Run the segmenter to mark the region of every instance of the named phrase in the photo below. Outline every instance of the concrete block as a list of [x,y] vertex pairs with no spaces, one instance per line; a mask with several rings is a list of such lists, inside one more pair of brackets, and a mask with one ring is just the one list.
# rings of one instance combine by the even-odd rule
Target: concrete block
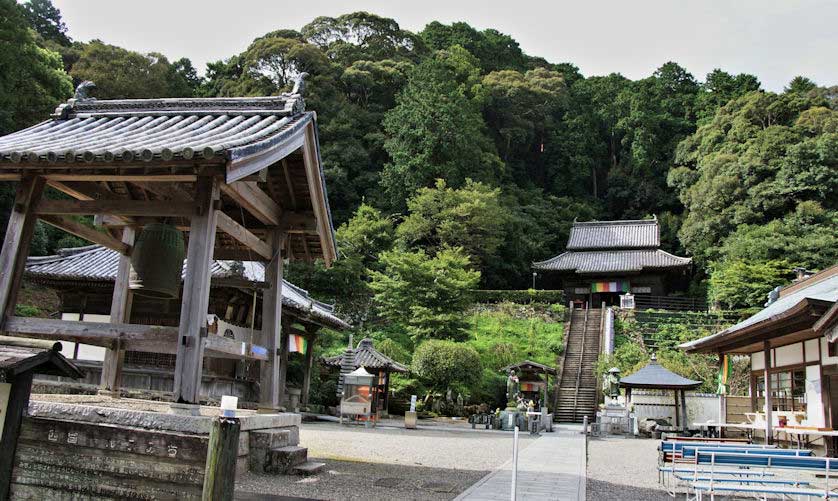
[[405,411],[405,417],[404,421],[406,429],[415,429],[417,422],[417,413],[412,411]]

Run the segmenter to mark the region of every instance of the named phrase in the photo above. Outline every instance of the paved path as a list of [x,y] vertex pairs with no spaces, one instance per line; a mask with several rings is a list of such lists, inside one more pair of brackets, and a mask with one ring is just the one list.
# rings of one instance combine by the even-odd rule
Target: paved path
[[[586,501],[586,457],[584,436],[579,433],[580,427],[570,426],[557,427],[554,433],[545,433],[528,447],[518,454],[517,501],[530,500],[553,500]],[[476,483],[457,497],[454,501],[482,501],[511,499],[511,462],[508,462]]]

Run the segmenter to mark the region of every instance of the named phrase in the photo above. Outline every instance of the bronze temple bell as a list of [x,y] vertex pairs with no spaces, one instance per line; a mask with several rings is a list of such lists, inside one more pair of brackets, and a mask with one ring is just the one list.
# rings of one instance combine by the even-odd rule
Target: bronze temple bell
[[131,258],[130,288],[138,295],[161,299],[172,299],[178,297],[180,282],[185,254],[185,244],[182,232],[172,225],[157,223],[146,225],[139,235],[135,243]]

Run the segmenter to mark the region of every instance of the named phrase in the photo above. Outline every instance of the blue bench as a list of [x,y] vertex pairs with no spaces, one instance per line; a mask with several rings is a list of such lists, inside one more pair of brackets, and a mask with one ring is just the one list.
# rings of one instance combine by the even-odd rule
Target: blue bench
[[[709,494],[711,498],[718,494],[734,495],[738,494],[818,497],[824,499],[838,499],[838,494],[829,487],[830,475],[838,466],[838,458],[825,458],[806,455],[776,454],[777,451],[758,453],[731,452],[724,450],[709,451],[700,449],[695,451],[695,470],[692,486],[698,500],[702,499],[704,494]],[[770,469],[775,468],[820,473],[825,477],[825,487],[811,487],[807,483],[794,480],[773,482],[730,482],[728,476],[717,478],[715,472],[716,466],[727,467],[740,467]],[[706,473],[698,473],[700,466],[709,466],[711,471],[705,481]]]
[[765,449],[743,448],[729,448],[701,447],[685,446],[682,450],[682,458],[695,458],[697,451],[706,452],[735,453],[735,454],[754,455],[783,456],[802,457],[812,457],[812,451],[807,449]]
[[663,464],[668,462],[672,462],[682,457],[684,447],[723,449],[765,449],[776,450],[776,446],[772,445],[754,445],[738,443],[732,443],[728,444],[715,442],[705,442],[687,441],[683,442],[675,441],[662,441],[659,447],[660,455],[659,460],[659,464]]

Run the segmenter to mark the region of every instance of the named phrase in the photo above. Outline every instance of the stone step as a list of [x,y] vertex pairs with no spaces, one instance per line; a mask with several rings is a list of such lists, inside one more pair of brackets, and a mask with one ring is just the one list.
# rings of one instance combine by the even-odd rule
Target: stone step
[[269,450],[269,456],[268,465],[266,465],[266,473],[278,473],[287,474],[295,467],[307,461],[307,448],[296,446],[286,446]]
[[313,475],[317,474],[321,472],[325,469],[326,464],[321,462],[307,461],[292,468],[292,473],[294,474],[306,476]]

